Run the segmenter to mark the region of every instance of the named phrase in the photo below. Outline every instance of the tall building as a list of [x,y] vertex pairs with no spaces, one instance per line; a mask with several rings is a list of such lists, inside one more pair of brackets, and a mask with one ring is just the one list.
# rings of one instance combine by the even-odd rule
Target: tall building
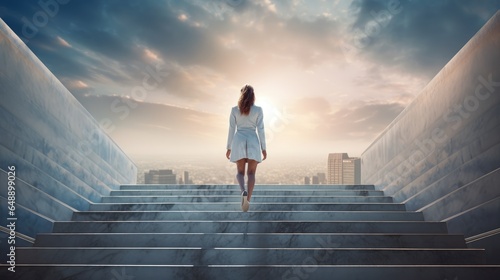
[[328,165],[327,169],[328,173],[328,184],[343,184],[343,176],[342,178],[343,172],[343,160],[348,158],[348,157],[347,153],[330,153],[328,157]]
[[361,171],[360,158],[351,158],[343,160],[343,184],[360,184],[361,182]]
[[305,185],[309,185],[310,183],[310,178],[307,176],[305,176],[304,179],[304,183]]
[[316,184],[315,185],[319,184],[319,180],[318,176],[313,176],[312,179],[312,184]]
[[360,184],[361,180],[361,171],[360,158],[350,158],[347,153],[330,153],[328,159],[328,184]]
[[191,180],[189,178],[189,173],[188,171],[184,171],[184,184],[192,184]]
[[169,170],[165,169],[166,170],[149,170],[151,171],[145,173],[145,184],[176,184],[177,182],[176,178],[176,174],[173,173],[173,170]]
[[326,177],[326,173],[317,173],[317,177],[318,177],[319,184],[326,184],[327,182]]

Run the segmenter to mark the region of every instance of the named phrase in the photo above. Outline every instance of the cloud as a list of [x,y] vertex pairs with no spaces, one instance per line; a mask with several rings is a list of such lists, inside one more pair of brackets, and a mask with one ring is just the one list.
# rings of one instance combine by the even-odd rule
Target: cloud
[[57,40],[59,44],[65,47],[71,47],[71,45],[65,40],[59,36],[57,36]]
[[316,113],[327,114],[331,112],[331,107],[328,101],[323,97],[318,96],[314,97],[301,98],[295,101],[291,109],[295,114],[305,114]]
[[374,15],[388,12],[388,4],[392,1],[378,0],[360,0],[353,2],[351,8],[356,15],[356,19],[352,26],[352,32],[363,32],[363,43],[359,55],[381,65],[430,79],[437,73],[484,24],[495,12],[500,6],[499,1],[484,1],[479,4],[477,1],[435,1],[431,0],[415,1],[399,1],[401,12],[395,13],[387,20],[379,19],[378,32],[373,31],[370,34],[370,26],[376,26],[377,19]]
[[[327,131],[334,137],[338,139],[354,139],[374,139],[384,128],[388,126],[405,107],[404,105],[395,102],[387,103],[379,101],[380,102],[371,102],[359,101],[350,104],[328,116],[329,118],[329,123],[325,126],[329,128]],[[341,135],[337,134],[342,131]]]
[[[227,133],[227,116],[216,115],[174,106],[146,103],[116,96],[79,95],[79,100],[98,122],[104,124],[108,133],[127,154],[171,155],[187,155],[212,156],[224,150]],[[275,155],[282,154],[289,154],[290,149],[301,149],[309,143],[328,143],[324,146],[317,144],[310,147],[309,152],[322,154],[335,142],[364,142],[368,143],[366,139],[373,139],[403,110],[404,106],[398,103],[371,102],[357,101],[339,109],[332,109],[328,101],[320,97],[312,97],[298,100],[280,116],[272,114],[265,115],[268,145]]]
[[118,96],[105,96],[81,95],[77,98],[82,104],[103,127],[108,134],[123,148],[126,153],[135,154],[166,155],[191,154],[203,156],[213,154],[220,151],[224,151],[227,134],[226,119],[216,115],[173,106],[140,102]]
[[[78,79],[83,81],[96,90],[98,94],[111,94],[124,91],[123,86],[133,87],[141,84],[145,70],[154,61],[163,60],[170,68],[171,77],[164,84],[165,90],[160,93],[195,102],[212,98],[206,91],[207,78],[224,75],[229,78],[243,78],[251,70],[243,70],[240,75],[238,69],[250,69],[248,61],[240,50],[229,50],[220,46],[217,31],[190,24],[191,19],[208,23],[214,20],[211,16],[199,8],[188,3],[148,1],[133,2],[73,1],[60,12],[29,44],[54,74],[64,81]],[[54,46],[69,46],[68,40],[72,42],[72,50],[62,50]],[[14,18],[19,32],[20,18]],[[54,33],[64,35],[49,36]]]
[[427,80],[419,78],[405,72],[390,70],[390,67],[374,64],[367,64],[367,67],[362,71],[360,71],[359,75],[353,78],[353,84],[359,86],[372,93],[371,96],[365,95],[366,100],[379,100],[383,96],[384,99],[388,101],[395,101],[402,104],[409,104],[426,84]]
[[[341,42],[353,38],[355,31],[360,30],[364,32],[367,25],[375,20],[374,14],[388,9],[386,0],[357,0],[346,10],[344,1],[320,1],[316,3],[296,1],[240,1],[221,0],[217,1],[146,1],[134,2],[89,0],[84,2],[74,1],[67,5],[61,6],[60,10],[30,43],[36,54],[40,56],[53,72],[61,78],[70,77],[90,80],[101,79],[116,80],[120,83],[135,77],[141,78],[140,72],[144,57],[142,45],[166,61],[177,64],[189,71],[189,67],[198,66],[210,69],[232,80],[240,81],[253,74],[258,66],[267,75],[291,64],[307,69],[342,57]],[[430,78],[448,61],[500,6],[498,1],[481,2],[473,1],[401,1],[401,11],[380,24],[384,25],[376,36],[369,36],[367,45],[360,49],[359,56],[385,66]],[[35,2],[10,3],[0,11],[17,33],[21,33],[23,16],[29,18],[41,8]],[[57,54],[58,49],[43,50],[42,46],[50,45],[51,37],[44,34],[56,34],[58,45],[79,47],[79,52]],[[103,57],[113,61],[120,71],[115,71],[99,62]],[[350,33],[343,26],[352,22]],[[230,38],[231,45],[223,44],[225,38]],[[95,63],[96,67],[88,66]]]
[[[213,116],[232,106],[242,85],[248,83],[255,86],[262,100],[275,107],[285,106],[294,118],[279,131],[273,131],[277,144],[303,145],[304,138],[312,144],[318,139],[326,141],[369,141],[384,129],[423,87],[489,18],[500,6],[499,1],[411,1],[401,0],[401,12],[379,19],[390,0],[322,1],[229,0],[143,1],[90,0],[86,1],[69,1],[27,44],[50,70],[99,118],[114,118],[117,128],[113,135],[128,147],[135,147],[142,141],[152,148],[164,144],[170,148],[182,143],[198,144],[195,140],[226,133],[226,124]],[[123,123],[109,107],[115,98],[124,104],[137,86],[141,87],[145,78],[159,64],[164,74],[155,87],[147,92],[147,99]],[[17,34],[22,34],[23,17],[30,19],[40,8],[36,1],[8,1],[0,6],[0,15]],[[352,44],[364,38],[351,57],[345,53],[345,42]],[[366,38],[360,37],[364,31],[380,24],[379,30]],[[218,123],[208,130],[201,125],[206,119]],[[113,100],[92,98],[88,95],[109,95]],[[172,104],[177,106],[155,107],[149,103]],[[271,115],[268,121],[281,118]],[[189,112],[179,107],[195,109]],[[215,113],[206,115],[203,111]]]
[[309,139],[336,141],[365,140],[374,139],[384,128],[388,126],[405,107],[405,104],[393,101],[367,101],[361,100],[353,101],[339,108],[332,108],[326,99],[318,97],[300,99],[296,101],[294,106],[290,108],[289,112],[293,114],[294,123],[290,125],[289,130],[294,131],[298,131],[304,136],[310,135]]

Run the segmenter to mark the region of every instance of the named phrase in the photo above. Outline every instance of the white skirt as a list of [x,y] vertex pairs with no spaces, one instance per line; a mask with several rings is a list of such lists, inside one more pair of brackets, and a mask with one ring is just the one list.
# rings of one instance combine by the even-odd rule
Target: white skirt
[[231,146],[230,162],[235,162],[241,159],[245,158],[254,160],[258,162],[262,162],[260,143],[259,139],[255,130],[249,129],[242,129],[236,131]]

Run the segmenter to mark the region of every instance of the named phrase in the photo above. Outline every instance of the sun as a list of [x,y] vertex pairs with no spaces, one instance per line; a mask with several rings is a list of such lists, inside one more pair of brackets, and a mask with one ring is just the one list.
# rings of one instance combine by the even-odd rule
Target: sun
[[255,85],[255,103],[256,105],[261,107],[264,111],[264,113],[272,111],[273,107],[274,107],[272,98],[274,93],[275,93],[275,86],[266,82],[257,82],[256,80]]
[[269,120],[269,117],[273,115],[276,110],[276,108],[269,98],[268,98],[264,96],[262,97],[257,97],[255,103],[258,106],[262,108],[264,114],[264,118],[265,120]]

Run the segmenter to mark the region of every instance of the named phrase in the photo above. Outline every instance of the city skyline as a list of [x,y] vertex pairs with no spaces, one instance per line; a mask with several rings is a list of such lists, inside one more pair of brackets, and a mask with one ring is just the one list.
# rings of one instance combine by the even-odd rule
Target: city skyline
[[[166,169],[170,169],[176,174],[180,174],[188,171],[190,180],[193,184],[237,184],[235,177],[235,168],[234,164],[224,161],[216,161],[208,166],[205,160],[192,158],[179,160],[175,159],[157,159],[143,158],[135,161],[138,169],[137,183],[145,183],[144,175],[151,170]],[[325,157],[324,161],[307,160],[297,161],[271,161],[266,164],[259,165],[257,175],[258,184],[303,184],[304,180],[304,176],[318,175],[320,173],[325,173],[327,169],[327,161]]]
[[192,156],[209,157],[211,162],[224,163],[224,152],[230,108],[236,104],[240,88],[245,84],[253,84],[257,97],[256,104],[264,108],[269,155],[268,161],[285,161],[291,158],[311,158],[321,162],[329,152],[343,151],[358,157],[385,127],[399,114],[430,80],[499,8],[498,2],[444,1],[279,1],[269,0],[247,1],[135,1],[42,1],[12,1],[1,4],[0,16],[98,121],[115,142],[134,160],[147,156],[168,157],[180,160]]

